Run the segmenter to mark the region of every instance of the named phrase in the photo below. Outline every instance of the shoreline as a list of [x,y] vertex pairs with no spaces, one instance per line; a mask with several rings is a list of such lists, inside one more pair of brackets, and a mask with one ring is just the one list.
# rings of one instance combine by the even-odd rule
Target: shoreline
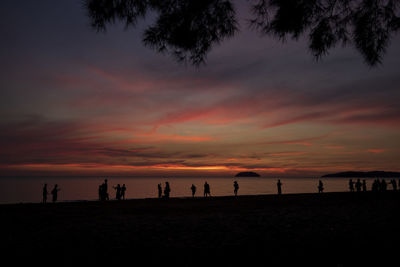
[[[313,196],[320,195],[334,195],[341,194],[345,195],[347,194],[364,195],[372,194],[375,192],[369,191],[356,193],[358,192],[339,191],[341,192],[334,192],[314,193],[284,193],[280,195],[276,194],[261,194],[243,195],[233,196],[235,195],[215,196],[208,197],[198,196],[193,197],[189,196],[170,197],[169,199],[153,197],[147,198],[128,198],[124,200],[111,199],[107,201],[101,201],[97,199],[79,200],[66,200],[58,201],[54,203],[50,199],[45,205],[76,203],[90,203],[97,202],[101,203],[114,202],[139,201],[150,200],[148,201],[161,200],[167,200],[165,201],[174,200],[186,200],[209,199],[216,199],[214,200],[222,199],[255,198],[266,198],[279,197],[283,198],[290,197]],[[24,205],[43,205],[43,202],[14,202],[12,203],[0,203],[0,208],[1,206]],[[381,192],[374,195],[385,194],[394,194],[393,190],[388,190],[384,193]]]

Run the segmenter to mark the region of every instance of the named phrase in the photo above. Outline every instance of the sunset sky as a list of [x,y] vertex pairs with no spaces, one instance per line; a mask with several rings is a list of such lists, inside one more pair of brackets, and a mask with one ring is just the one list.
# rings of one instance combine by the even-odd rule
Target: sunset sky
[[265,176],[311,176],[350,170],[377,170],[400,171],[400,36],[393,38],[381,65],[371,67],[365,64],[360,54],[351,47],[334,49],[320,61],[316,61],[308,50],[306,40],[281,42],[249,30],[245,22],[250,16],[243,1],[235,1],[241,31],[234,37],[213,48],[207,59],[207,63],[198,67],[177,63],[170,56],[159,54],[141,43],[144,22],[136,28],[125,29],[123,24],[116,24],[101,34],[92,29],[81,0],[2,0],[0,4],[0,175],[131,175],[135,176],[174,175],[218,175],[229,176],[241,170],[253,170]]

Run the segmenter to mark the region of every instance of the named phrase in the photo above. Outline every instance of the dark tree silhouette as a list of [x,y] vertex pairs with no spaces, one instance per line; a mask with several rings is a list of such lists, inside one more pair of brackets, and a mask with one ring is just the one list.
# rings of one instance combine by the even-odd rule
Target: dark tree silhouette
[[357,48],[364,58],[367,64],[373,66],[381,62],[382,56],[385,52],[392,34],[400,30],[400,1],[396,0],[252,0],[252,10],[255,18],[250,20],[250,24],[262,33],[272,35],[284,40],[288,37],[296,39],[305,33],[309,33],[309,47],[313,54],[318,59],[329,51],[328,50],[338,44],[346,45],[353,44]]
[[[241,0],[248,2],[251,7],[253,18],[249,20],[250,27],[263,34],[274,36],[283,41],[289,38],[297,39],[301,36],[308,34],[309,48],[317,60],[327,54],[329,50],[339,44],[344,46],[351,44],[361,53],[367,64],[373,66],[380,63],[392,36],[400,30],[400,0]],[[159,52],[172,54],[178,61],[188,61],[195,65],[201,64],[212,47],[225,39],[233,36],[237,31],[238,26],[233,1],[225,0],[84,0],[93,27],[98,30],[106,30],[106,26],[117,21],[123,21],[127,27],[135,26],[138,20],[143,18],[150,13],[155,14],[155,22],[144,31],[143,41],[145,45],[153,48]]]
[[213,44],[219,43],[224,39],[233,36],[237,29],[237,23],[235,17],[235,12],[231,2],[222,0],[203,0],[199,1],[181,0],[86,0],[86,6],[94,28],[98,30],[105,30],[107,24],[113,23],[117,20],[124,21],[126,27],[135,26],[139,18],[144,18],[148,13],[153,12],[157,15],[155,22],[146,29],[144,33],[143,40],[144,44],[155,49],[159,52],[166,52],[173,55],[179,61],[188,61],[195,65],[198,65],[204,62],[206,54],[210,51]]

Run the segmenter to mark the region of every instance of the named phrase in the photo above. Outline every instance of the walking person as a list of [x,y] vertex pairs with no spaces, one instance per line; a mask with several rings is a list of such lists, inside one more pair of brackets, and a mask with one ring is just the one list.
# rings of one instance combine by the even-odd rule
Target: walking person
[[282,193],[282,184],[279,178],[277,184],[278,195],[281,195]]
[[194,198],[196,191],[196,186],[193,184],[192,183],[191,189],[192,193],[192,197]]
[[60,189],[59,189],[57,184],[55,184],[55,185],[52,191],[51,190],[52,197],[52,201],[53,203],[57,201],[58,195],[58,191],[60,191]]
[[238,192],[239,186],[237,180],[236,182],[235,180],[233,185],[234,187],[234,194],[236,197]]
[[204,197],[206,197],[211,196],[210,191],[210,187],[208,183],[206,182],[205,181],[204,188]]
[[47,184],[44,184],[42,191],[42,197],[43,195],[42,202],[45,203],[47,202],[48,191],[47,188]]
[[324,187],[323,188],[323,183],[320,179],[319,181],[318,188],[318,193],[323,193]]

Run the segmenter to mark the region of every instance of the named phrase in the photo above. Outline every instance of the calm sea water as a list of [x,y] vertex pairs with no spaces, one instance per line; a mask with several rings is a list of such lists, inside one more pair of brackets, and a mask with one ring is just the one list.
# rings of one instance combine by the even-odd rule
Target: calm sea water
[[[157,197],[157,184],[161,182],[163,189],[167,180],[170,184],[171,188],[171,197],[187,197],[191,196],[191,192],[190,188],[193,183],[197,188],[196,196],[202,196],[204,182],[206,181],[210,184],[212,196],[226,196],[233,195],[233,183],[236,179],[239,184],[239,195],[276,194],[277,190],[276,183],[278,179],[268,178],[219,178],[215,177],[209,178],[195,178],[191,177],[181,178],[162,178],[148,177],[144,178],[130,177],[112,177],[108,179],[110,199],[115,199],[115,190],[111,187],[120,184],[125,184],[127,188],[126,194],[126,198],[130,199],[141,198],[152,198]],[[43,178],[35,177],[0,177],[0,203],[40,202],[42,197],[42,188],[44,183],[48,183],[49,193],[56,183],[61,190],[58,197],[59,201],[92,200],[98,199],[98,187],[104,181],[104,177],[100,178],[88,177],[47,177]],[[281,178],[283,193],[312,193],[317,192],[317,187],[319,178]],[[348,191],[348,180],[341,178],[327,178],[322,180],[324,184],[325,192],[339,192]],[[368,188],[370,191],[373,179],[366,179]]]

